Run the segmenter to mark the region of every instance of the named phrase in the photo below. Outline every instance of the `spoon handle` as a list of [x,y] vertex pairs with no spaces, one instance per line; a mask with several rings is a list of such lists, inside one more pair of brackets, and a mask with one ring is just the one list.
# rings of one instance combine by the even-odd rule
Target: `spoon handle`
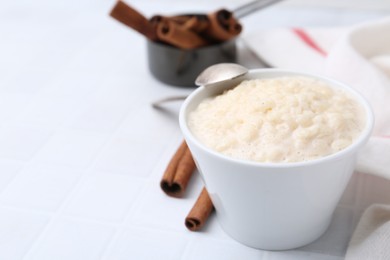
[[188,97],[186,96],[168,96],[170,97],[163,98],[152,102],[152,107],[156,108],[160,108],[162,104],[169,102],[176,101],[181,101],[186,99]]
[[261,9],[265,8],[278,2],[283,1],[281,0],[256,0],[251,2],[250,2],[237,8],[232,11],[235,17],[237,18],[241,18],[246,16]]

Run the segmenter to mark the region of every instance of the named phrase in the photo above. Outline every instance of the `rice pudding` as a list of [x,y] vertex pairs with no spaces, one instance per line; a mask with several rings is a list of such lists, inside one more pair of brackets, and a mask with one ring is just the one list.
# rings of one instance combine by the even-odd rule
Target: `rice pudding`
[[360,135],[365,125],[364,109],[350,94],[343,90],[335,88],[321,80],[300,76],[289,76],[274,78],[245,80],[235,87],[217,96],[202,101],[195,110],[189,114],[188,125],[191,131],[198,140],[211,149],[234,158],[262,162],[296,162],[312,160],[332,154],[344,149],[354,142]]

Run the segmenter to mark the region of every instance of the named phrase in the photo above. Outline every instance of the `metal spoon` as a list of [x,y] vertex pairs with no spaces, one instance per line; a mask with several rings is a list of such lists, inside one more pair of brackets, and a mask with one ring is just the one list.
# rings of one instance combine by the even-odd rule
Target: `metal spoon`
[[198,86],[204,86],[206,87],[210,85],[215,83],[233,79],[246,74],[249,70],[246,68],[238,64],[232,63],[220,63],[211,66],[207,68],[196,78],[195,83]]

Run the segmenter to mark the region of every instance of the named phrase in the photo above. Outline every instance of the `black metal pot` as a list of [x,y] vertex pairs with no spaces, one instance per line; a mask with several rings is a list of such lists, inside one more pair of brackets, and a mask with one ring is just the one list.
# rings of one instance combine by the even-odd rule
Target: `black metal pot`
[[147,41],[148,63],[149,69],[152,75],[158,80],[169,85],[185,87],[195,87],[194,83],[197,76],[206,68],[217,63],[231,62],[236,63],[237,59],[236,41],[234,39],[221,43],[212,45],[205,47],[188,50],[180,49],[163,43],[155,42],[149,40]]

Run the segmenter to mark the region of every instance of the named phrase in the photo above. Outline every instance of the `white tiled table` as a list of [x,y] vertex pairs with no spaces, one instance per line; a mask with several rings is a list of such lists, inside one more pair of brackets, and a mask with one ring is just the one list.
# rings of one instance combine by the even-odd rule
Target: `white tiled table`
[[[193,90],[164,85],[152,78],[147,68],[145,42],[143,38],[109,18],[107,14],[114,2],[106,0],[60,1],[39,0],[35,1],[0,1],[0,260],[34,259],[38,260],[139,259],[342,259],[349,239],[363,210],[372,203],[390,203],[389,181],[359,173],[354,175],[336,211],[332,224],[325,235],[310,245],[295,250],[280,252],[270,252],[252,249],[235,242],[222,231],[213,214],[202,232],[190,232],[184,226],[183,221],[199,193],[202,186],[200,179],[196,174],[184,199],[172,199],[161,192],[159,182],[166,165],[182,139],[177,120],[180,103],[167,104],[165,110],[155,110],[149,105],[154,100],[171,95],[188,94]],[[348,9],[307,5],[297,2],[270,9],[245,19],[244,26],[250,31],[260,27],[346,25],[388,14],[389,8],[370,8]],[[131,3],[148,15],[159,12],[172,13],[191,10],[208,11],[224,6],[236,7],[241,1],[200,1],[159,0],[147,1],[135,0]],[[250,67],[262,66],[257,59],[240,44],[240,61]]]

